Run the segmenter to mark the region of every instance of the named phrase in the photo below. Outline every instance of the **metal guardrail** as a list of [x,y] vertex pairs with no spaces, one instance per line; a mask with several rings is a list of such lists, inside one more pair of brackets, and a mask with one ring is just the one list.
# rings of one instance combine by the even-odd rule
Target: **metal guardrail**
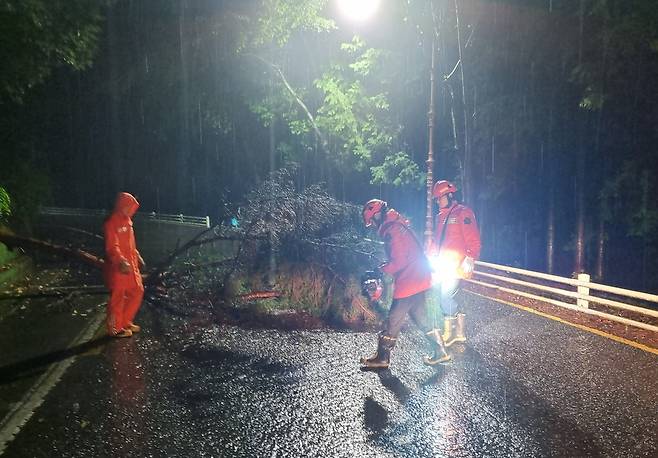
[[[153,212],[137,212],[133,218],[141,220],[152,220],[156,221],[189,225],[210,228],[210,216],[201,217],[182,215],[164,214]],[[102,210],[53,207],[40,207],[40,214],[45,215],[78,216],[98,216],[103,217],[107,215],[108,211]]]
[[[637,299],[658,304],[658,295],[641,292],[590,282],[588,274],[580,274],[578,279],[574,279],[501,265],[481,261],[477,261],[475,266],[499,273],[490,273],[477,268],[473,275],[479,279],[467,279],[468,282],[505,292],[548,303],[579,312],[596,316],[654,332],[658,332],[658,326],[588,308],[590,302],[647,316],[658,318],[658,310],[641,307],[616,300],[596,296],[589,294],[590,290],[600,291],[618,296]],[[530,289],[575,299],[575,304],[549,298],[518,289],[518,287]],[[539,279],[574,287],[575,291],[565,289],[532,282],[532,280],[510,277],[509,273],[532,279]],[[484,281],[488,279],[509,285],[509,287]]]

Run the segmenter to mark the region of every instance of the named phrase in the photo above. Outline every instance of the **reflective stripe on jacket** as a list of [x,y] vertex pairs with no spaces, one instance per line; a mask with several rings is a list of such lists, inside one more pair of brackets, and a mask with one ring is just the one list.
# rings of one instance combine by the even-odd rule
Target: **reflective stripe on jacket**
[[[434,251],[451,251],[459,253],[462,259],[468,256],[476,260],[480,257],[481,243],[480,236],[476,220],[473,212],[469,207],[455,203],[452,206],[440,209],[438,216],[437,214],[434,235]],[[446,223],[445,236],[441,245],[441,239]]]

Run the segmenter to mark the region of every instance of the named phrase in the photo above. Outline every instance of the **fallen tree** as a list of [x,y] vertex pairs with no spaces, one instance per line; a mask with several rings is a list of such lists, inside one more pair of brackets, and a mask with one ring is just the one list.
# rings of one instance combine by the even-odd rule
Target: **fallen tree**
[[[359,207],[333,199],[321,186],[313,186],[300,190],[295,187],[296,178],[294,169],[282,169],[271,174],[269,178],[247,196],[239,211],[239,229],[222,226],[207,230],[173,252],[162,265],[158,266],[149,281],[164,286],[170,301],[205,303],[217,306],[260,300],[263,308],[290,309],[305,310],[328,319],[341,322],[377,321],[378,315],[361,295],[359,280],[361,272],[377,265],[383,256],[381,244],[364,238]],[[237,242],[234,256],[224,259],[174,262],[190,249],[201,247],[219,239],[224,240],[231,239]],[[194,285],[194,292],[189,291],[186,285]]]
[[[257,302],[265,309],[301,310],[334,321],[348,323],[377,320],[377,314],[360,294],[360,273],[377,265],[382,256],[382,245],[363,237],[359,207],[333,199],[321,186],[313,186],[300,190],[295,187],[296,169],[282,169],[274,173],[256,189],[246,196],[238,214],[240,228],[219,225],[200,232],[192,239],[171,251],[163,261],[143,273],[147,299],[174,307],[188,307],[199,303],[212,308],[231,307]],[[0,241],[9,246],[46,251],[100,270],[104,263],[102,257],[76,247],[20,236],[5,230],[0,232]],[[231,256],[222,256],[212,248],[214,241],[234,241],[235,249]]]
[[104,260],[100,257],[81,249],[69,247],[29,237],[17,235],[6,228],[0,226],[0,241],[12,249],[16,247],[20,247],[26,249],[35,249],[40,251],[44,251],[67,258],[76,260],[90,266],[97,268],[102,268],[104,264]]

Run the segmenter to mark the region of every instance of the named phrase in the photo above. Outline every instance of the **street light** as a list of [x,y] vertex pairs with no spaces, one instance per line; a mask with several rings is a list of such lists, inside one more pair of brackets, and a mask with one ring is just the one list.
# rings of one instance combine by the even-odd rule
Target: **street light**
[[337,3],[340,10],[345,16],[354,21],[364,21],[370,18],[377,10],[381,0],[338,0]]

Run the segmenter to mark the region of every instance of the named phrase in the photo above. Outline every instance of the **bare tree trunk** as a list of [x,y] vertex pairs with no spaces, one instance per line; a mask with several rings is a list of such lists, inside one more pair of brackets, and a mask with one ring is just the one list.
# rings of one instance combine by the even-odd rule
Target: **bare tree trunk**
[[328,143],[324,135],[319,128],[315,120],[313,115],[301,97],[290,84],[279,66],[257,55],[250,54],[250,56],[254,57],[269,66],[275,73],[291,95],[295,100],[298,106],[302,109],[310,123],[319,142],[320,146],[324,153],[328,156],[330,155]]
[[179,128],[178,147],[176,154],[177,191],[177,203],[179,211],[184,211],[186,204],[190,201],[189,197],[190,173],[189,166],[190,144],[189,93],[189,84],[188,61],[186,49],[185,34],[186,18],[185,13],[188,3],[184,0],[180,2],[179,17],[179,42],[180,86],[181,92],[179,98],[179,111],[178,115],[180,124]]
[[[555,178],[554,167],[554,160],[549,160],[547,167],[547,172],[548,176],[547,183],[547,210],[546,225],[547,229],[546,240],[546,268],[548,273],[555,273],[554,265],[555,251],[555,189],[554,182]],[[551,101],[549,111],[547,148],[548,156],[555,156],[556,150],[553,136],[555,107],[554,102],[556,97],[551,97]],[[558,92],[556,88],[554,92]]]
[[552,183],[549,189],[548,203],[547,226],[546,260],[547,273],[554,273],[555,235],[555,191]]
[[606,235],[605,224],[604,220],[600,217],[597,238],[597,256],[595,272],[595,278],[600,281],[604,278],[605,252],[605,247]]
[[584,152],[581,145],[578,156],[576,190],[577,195],[576,202],[576,237],[575,248],[574,273],[581,273],[585,271],[585,194],[584,190],[585,182],[585,167]]
[[[643,230],[643,235],[642,265],[641,274],[642,282],[641,286],[643,290],[647,290],[647,282],[648,278],[647,271],[648,261],[650,250],[648,234]],[[643,170],[641,181],[642,193],[642,213],[646,216],[648,213],[648,206],[650,186],[649,181],[649,170]]]
[[[275,158],[276,150],[276,132],[275,128],[276,116],[273,116],[270,121],[269,130],[269,170],[271,174],[276,168],[276,162]],[[276,269],[276,259],[273,247],[274,245],[274,239],[273,234],[270,233],[269,242],[269,259],[268,280],[268,284],[272,284],[274,280]],[[270,77],[269,85],[270,97],[273,97],[274,87],[272,77]]]
[[[595,275],[597,280],[603,281],[605,272],[606,244],[607,237],[606,228],[606,222],[604,218],[604,212],[606,203],[600,200],[599,205],[600,209],[599,214],[599,225],[597,233],[597,242],[596,249],[597,253]],[[607,60],[609,44],[607,22],[604,26],[602,62],[602,78],[601,93],[604,94],[607,86]],[[601,157],[601,136],[604,108],[604,104],[602,100],[597,119],[595,152],[596,150],[596,157]],[[607,150],[603,151],[603,185],[605,185],[605,180],[608,175],[609,160]]]
[[[574,266],[573,273],[579,273],[584,272],[585,264],[585,194],[584,190],[585,182],[585,161],[584,138],[585,120],[578,119],[580,124],[579,135],[579,142],[577,162],[576,189],[576,236]],[[579,47],[579,65],[582,61],[583,36],[584,26],[584,0],[580,0],[580,24]]]
[[19,236],[5,230],[0,230],[0,241],[9,247],[19,246],[25,248],[30,248],[48,252],[68,258],[76,260],[93,267],[98,268],[102,268],[104,264],[104,260],[99,257],[81,249],[73,248],[55,244],[34,238]]
[[124,154],[122,150],[121,140],[123,134],[120,123],[120,102],[122,99],[119,86],[119,81],[120,77],[118,73],[120,62],[116,54],[117,31],[116,18],[113,8],[108,8],[108,19],[109,63],[109,88],[111,97],[107,122],[109,123],[109,150],[111,154],[109,181],[106,186],[116,191],[124,190]]
[[464,128],[463,143],[464,150],[463,163],[463,190],[462,192],[464,201],[471,203],[472,189],[470,165],[471,165],[469,135],[469,120],[467,108],[464,68],[464,64],[460,25],[458,0],[454,0],[456,20],[456,26],[458,49],[462,99],[462,104]]

